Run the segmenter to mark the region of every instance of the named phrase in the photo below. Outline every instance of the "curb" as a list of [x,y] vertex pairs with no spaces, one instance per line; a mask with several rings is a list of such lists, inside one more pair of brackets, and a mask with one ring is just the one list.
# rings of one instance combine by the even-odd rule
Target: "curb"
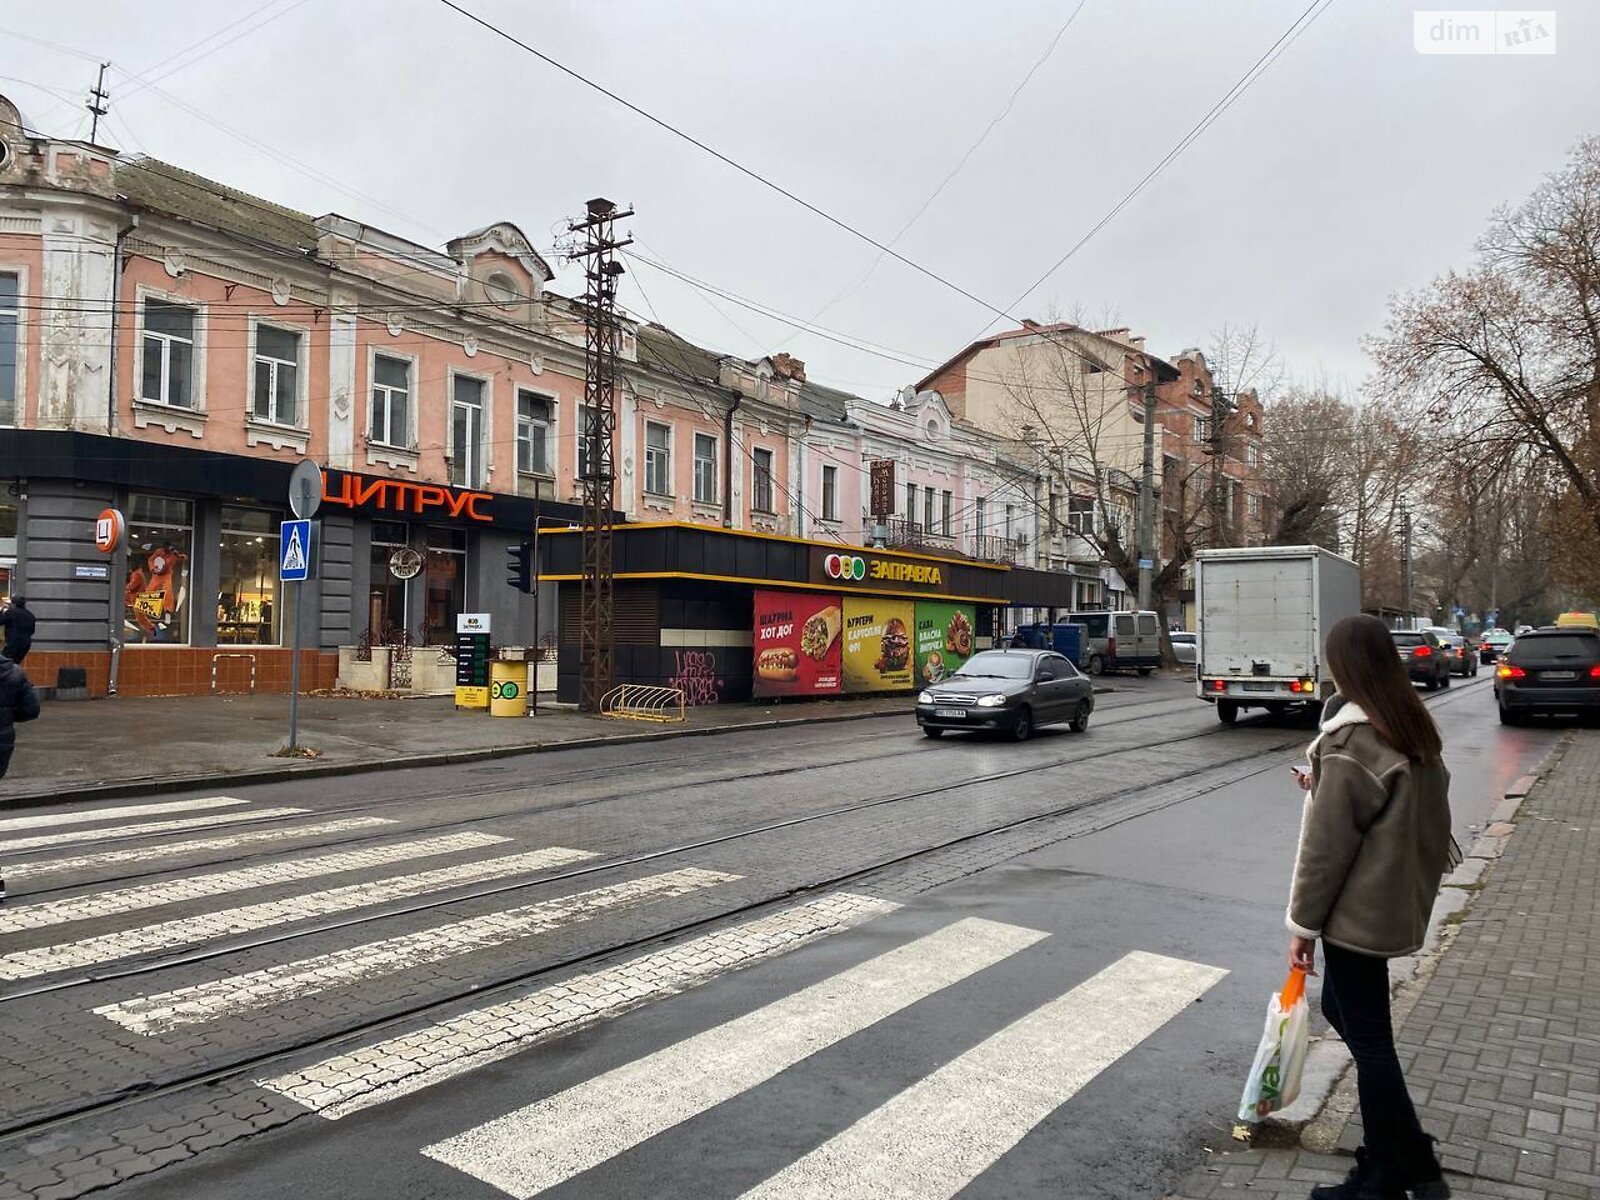
[[313,777],[322,778],[478,762],[527,755],[647,743],[693,737],[707,737],[749,731],[909,716],[909,710],[881,711],[765,719],[746,723],[612,735],[597,735],[558,741],[395,756],[366,762],[326,763],[305,761],[303,765],[267,767],[222,774],[137,779],[65,789],[46,794],[29,794],[0,798],[0,811],[70,802],[164,794],[215,785],[247,786]]

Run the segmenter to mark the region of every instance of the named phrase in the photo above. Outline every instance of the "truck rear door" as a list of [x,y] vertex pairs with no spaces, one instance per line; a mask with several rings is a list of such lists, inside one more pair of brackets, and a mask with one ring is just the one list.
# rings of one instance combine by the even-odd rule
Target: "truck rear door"
[[1316,657],[1312,571],[1309,559],[1221,560],[1203,562],[1204,579],[1201,590],[1200,645],[1206,676],[1267,675],[1282,678],[1310,675]]

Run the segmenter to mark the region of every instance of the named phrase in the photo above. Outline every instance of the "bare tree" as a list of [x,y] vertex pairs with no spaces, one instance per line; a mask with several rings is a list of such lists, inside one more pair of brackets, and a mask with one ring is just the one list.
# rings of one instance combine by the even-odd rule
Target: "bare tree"
[[1350,497],[1349,474],[1354,408],[1325,387],[1294,387],[1264,409],[1263,473],[1273,492],[1276,519],[1267,539],[1274,545],[1318,545],[1337,552],[1341,547],[1340,521]]

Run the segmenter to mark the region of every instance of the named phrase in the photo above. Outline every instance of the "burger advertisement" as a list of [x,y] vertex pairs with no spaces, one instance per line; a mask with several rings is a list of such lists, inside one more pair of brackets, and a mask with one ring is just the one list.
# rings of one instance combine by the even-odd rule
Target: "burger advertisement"
[[845,597],[843,605],[843,667],[845,691],[851,693],[908,690],[913,687],[913,672],[911,638],[917,607],[912,601],[889,599]]
[[759,590],[755,592],[753,695],[757,698],[834,695],[842,690],[842,636],[844,617],[839,596]]
[[965,663],[972,653],[976,610],[970,606],[917,602],[915,608],[915,658],[916,686],[921,687],[941,682]]

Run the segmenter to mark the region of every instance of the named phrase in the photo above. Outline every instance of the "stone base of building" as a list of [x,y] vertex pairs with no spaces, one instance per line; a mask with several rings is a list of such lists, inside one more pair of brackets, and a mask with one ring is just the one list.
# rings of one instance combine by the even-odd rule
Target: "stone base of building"
[[[293,651],[286,648],[238,647],[140,647],[123,649],[118,672],[118,695],[126,697],[195,696],[250,693],[288,693],[290,685]],[[107,696],[111,656],[109,651],[34,651],[28,655],[23,668],[37,687],[55,688],[61,668],[79,668],[85,671],[89,696]],[[306,649],[301,657],[301,687],[307,691],[334,687],[338,673],[338,654]]]

